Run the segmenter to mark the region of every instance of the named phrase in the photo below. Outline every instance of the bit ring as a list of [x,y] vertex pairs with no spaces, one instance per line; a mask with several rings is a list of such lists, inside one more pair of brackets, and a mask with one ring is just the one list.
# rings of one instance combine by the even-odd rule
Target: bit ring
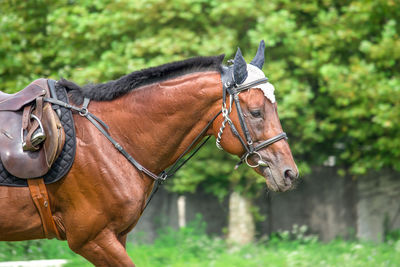
[[[261,156],[258,152],[254,151],[255,152],[249,153],[247,154],[245,158],[245,163],[250,167],[255,168],[259,166],[260,166],[259,162],[262,161],[262,157]],[[251,165],[248,161],[248,157],[252,155],[254,155],[252,154],[258,155],[259,159],[260,160],[255,161],[258,163],[255,165]]]

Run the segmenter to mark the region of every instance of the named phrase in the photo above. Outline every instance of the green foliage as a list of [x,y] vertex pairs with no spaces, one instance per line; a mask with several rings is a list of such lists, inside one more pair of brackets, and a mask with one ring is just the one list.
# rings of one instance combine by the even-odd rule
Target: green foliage
[[275,83],[282,98],[280,112],[284,127],[292,138],[290,142],[296,156],[300,155],[309,162],[322,162],[330,155],[336,155],[339,165],[350,170],[354,174],[362,174],[371,168],[378,169],[389,166],[400,171],[398,160],[400,154],[399,127],[395,122],[399,121],[400,87],[399,71],[400,45],[398,20],[400,16],[399,1],[327,1],[270,1],[265,6],[265,11],[254,29],[249,30],[249,35],[254,45],[261,38],[265,38],[270,45],[271,63],[267,65],[266,72]]
[[[389,231],[386,235],[385,238],[385,242],[388,242],[390,244],[396,243],[396,242],[400,241],[400,229],[396,229],[396,230]],[[400,243],[399,244],[400,246]]]
[[284,241],[290,241],[301,244],[312,244],[317,242],[318,240],[318,236],[310,234],[307,234],[308,228],[306,225],[299,226],[296,224],[292,226],[292,230],[290,231],[286,230],[284,231],[280,231],[276,233],[273,233],[270,242],[273,243],[278,243]]
[[63,242],[55,240],[28,240],[30,241],[10,242],[0,242],[0,262],[5,261],[14,261],[38,259],[68,259],[76,256],[69,248],[66,242]]
[[[267,46],[267,62],[264,71],[275,86],[283,126],[290,138],[289,142],[302,172],[309,170],[309,164],[320,164],[331,155],[336,156],[341,173],[363,174],[370,169],[392,168],[400,171],[400,107],[400,41],[399,34],[400,3],[394,0],[353,1],[327,0],[320,1],[252,0],[247,1],[231,0],[179,0],[113,1],[107,0],[85,1],[44,0],[28,1],[5,0],[0,2],[0,90],[11,93],[21,89],[37,77],[68,78],[80,83],[106,81],[138,69],[199,55],[214,55],[224,53],[231,59],[237,47],[241,47],[247,62],[253,57],[259,41],[265,38]],[[197,163],[192,161],[170,188],[176,192],[193,191],[200,183],[221,198],[226,195],[228,182],[237,190],[251,194],[265,184],[256,175],[246,170],[232,171],[233,161],[230,156],[220,153],[210,145]]]
[[[166,265],[170,264],[170,259],[165,257],[166,254],[170,254],[172,258],[178,258],[185,262],[192,262],[197,259],[211,260],[221,254],[227,248],[224,240],[218,237],[213,238],[206,235],[206,223],[202,220],[200,215],[197,215],[197,218],[186,226],[182,228],[178,231],[171,228],[167,228],[159,230],[159,236],[152,245],[146,245],[142,244],[142,246],[151,249],[157,247],[160,251],[159,253],[155,254],[151,257],[153,261],[158,263],[160,266],[164,264]],[[176,248],[173,250],[170,248]]]
[[128,253],[138,266],[247,266],[356,266],[396,266],[400,259],[400,246],[394,246],[388,243],[376,244],[361,242],[352,242],[337,240],[325,244],[318,241],[316,236],[307,234],[307,226],[293,226],[292,230],[273,234],[271,238],[264,238],[255,243],[243,247],[235,246],[230,246],[218,237],[211,237],[206,235],[204,222],[198,217],[193,223],[179,230],[166,229],[160,232],[159,238],[152,245],[141,244],[128,246]]

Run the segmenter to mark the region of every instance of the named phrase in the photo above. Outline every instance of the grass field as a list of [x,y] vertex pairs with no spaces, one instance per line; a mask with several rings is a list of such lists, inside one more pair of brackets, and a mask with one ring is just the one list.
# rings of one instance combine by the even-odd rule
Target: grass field
[[[230,246],[221,238],[208,236],[204,232],[204,225],[191,226],[178,230],[164,229],[153,244],[128,244],[127,251],[138,267],[171,266],[213,266],[217,267],[234,266],[340,266],[400,266],[400,239],[389,239],[386,243],[376,244],[363,242],[336,240],[329,243],[320,243],[316,238],[303,235],[294,236],[289,233],[277,234],[270,238],[266,238],[255,243],[244,247]],[[66,266],[92,266],[81,257],[70,251],[66,243],[54,240],[43,240],[41,241],[15,242],[0,242],[0,261],[44,259],[68,259],[70,263]]]

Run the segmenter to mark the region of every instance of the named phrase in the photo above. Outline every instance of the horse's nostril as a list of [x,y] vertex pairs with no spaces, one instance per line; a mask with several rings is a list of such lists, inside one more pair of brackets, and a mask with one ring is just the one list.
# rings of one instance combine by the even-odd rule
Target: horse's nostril
[[286,171],[285,169],[284,176],[285,178],[291,180],[289,181],[293,181],[299,176],[295,174],[291,169],[287,169]]

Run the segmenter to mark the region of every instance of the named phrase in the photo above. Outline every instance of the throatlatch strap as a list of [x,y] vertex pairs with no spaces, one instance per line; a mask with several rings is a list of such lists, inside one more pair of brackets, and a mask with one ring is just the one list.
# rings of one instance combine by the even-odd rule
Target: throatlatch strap
[[34,179],[29,179],[27,180],[32,199],[37,209],[40,216],[42,222],[43,230],[45,237],[49,239],[56,238],[62,241],[62,239],[54,221],[51,210],[47,190],[43,178],[36,178]]

